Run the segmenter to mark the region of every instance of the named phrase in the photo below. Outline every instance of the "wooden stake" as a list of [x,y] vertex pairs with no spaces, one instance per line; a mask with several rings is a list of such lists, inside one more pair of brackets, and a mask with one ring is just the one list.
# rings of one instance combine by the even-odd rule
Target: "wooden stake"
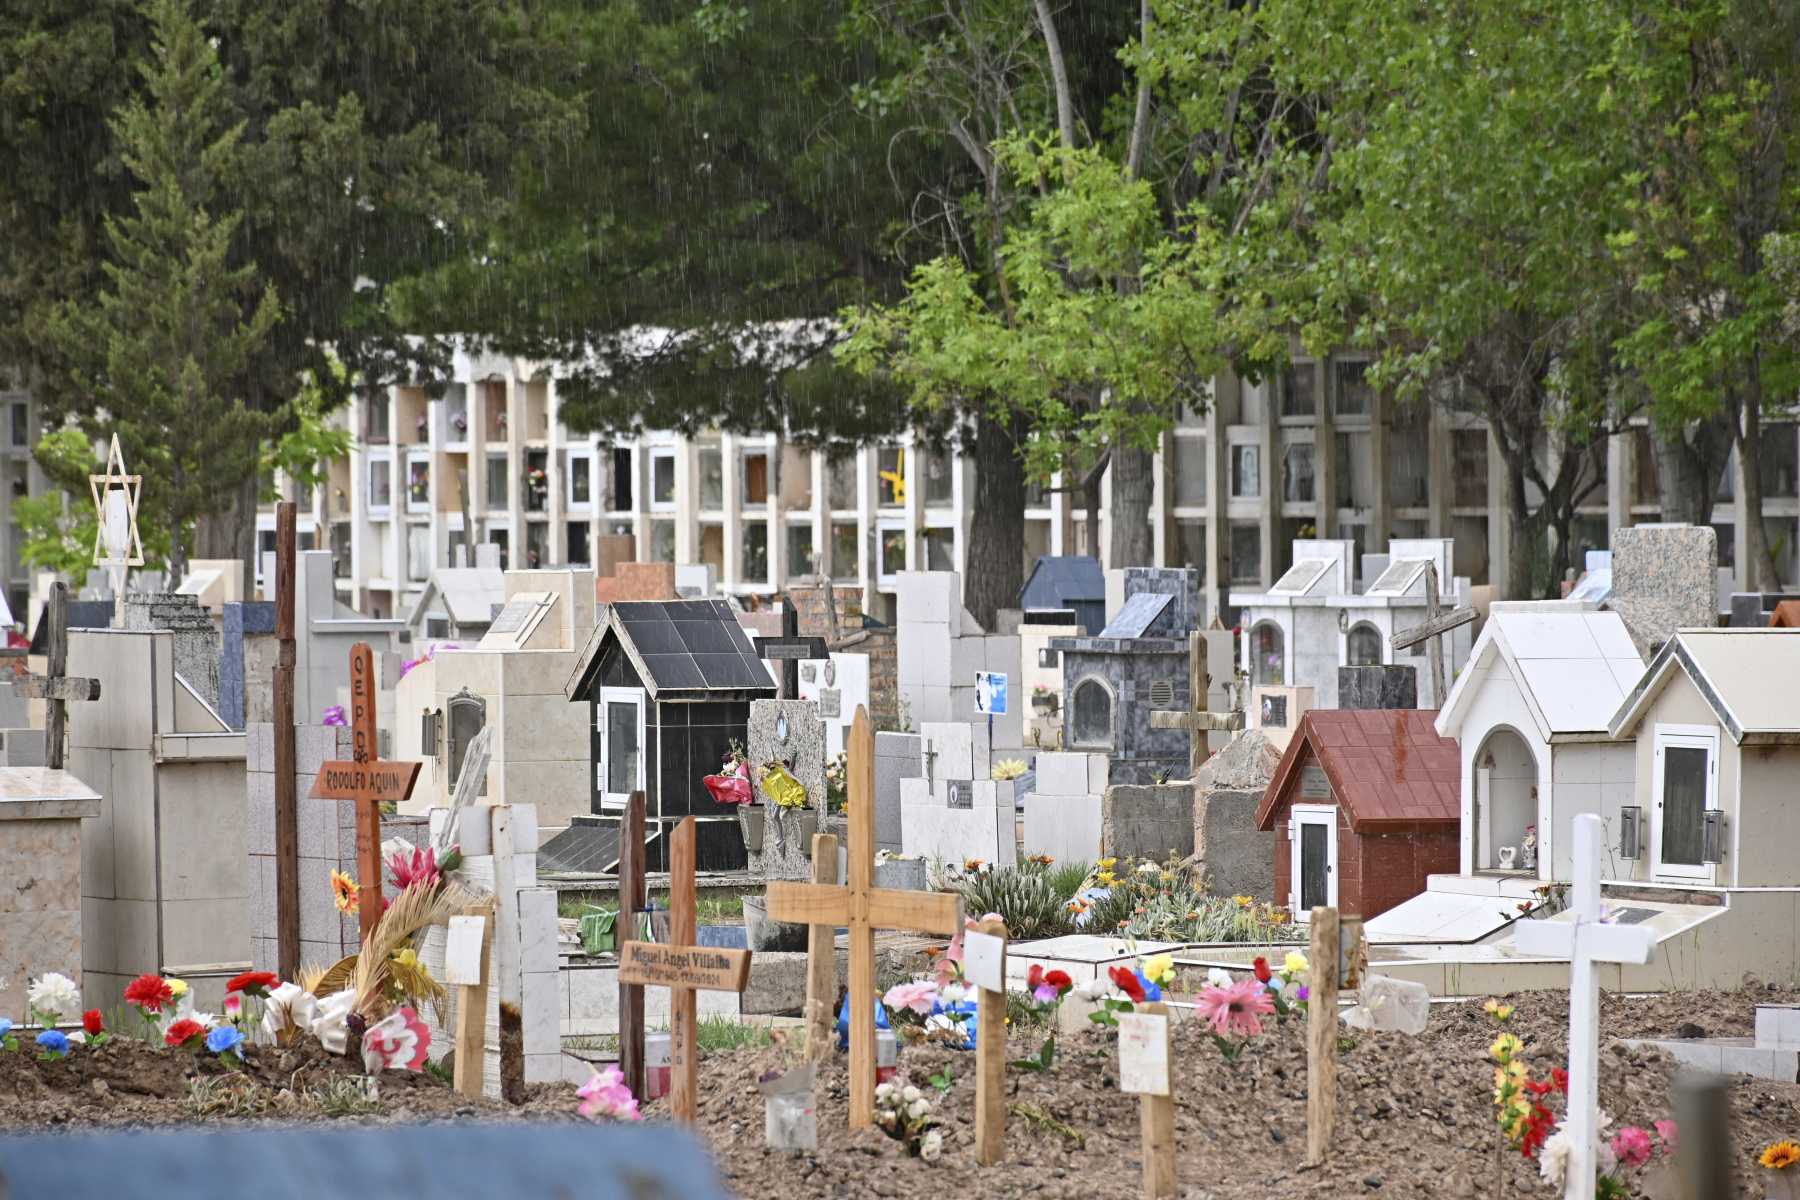
[[1308,1068],[1307,1125],[1307,1165],[1316,1167],[1325,1161],[1333,1133],[1335,1110],[1340,944],[1339,913],[1334,907],[1315,907],[1311,914],[1311,928],[1307,1042]]
[[[645,794],[635,790],[630,795],[620,826],[619,905],[615,940],[622,960],[627,941],[637,940],[638,915],[646,905],[645,866]],[[629,983],[621,973],[619,981],[620,1068],[625,1086],[640,1100],[645,1096],[645,1028],[644,993],[641,985]]]
[[300,968],[300,925],[295,680],[296,658],[295,617],[296,558],[296,506],[286,500],[278,505],[276,569],[276,626],[278,653],[273,682],[274,802],[278,972],[283,980],[294,980]]
[[64,769],[67,737],[67,702],[99,700],[101,689],[100,680],[67,676],[68,634],[68,589],[65,583],[59,580],[52,584],[45,611],[46,643],[46,673],[42,676],[28,676],[15,686],[15,694],[46,700],[45,743],[47,768],[54,770]]
[[1190,700],[1190,711],[1153,710],[1150,714],[1152,728],[1182,730],[1188,733],[1190,741],[1190,777],[1197,773],[1210,754],[1207,735],[1211,731],[1239,731],[1245,727],[1245,714],[1239,710],[1217,715],[1206,710],[1210,685],[1207,645],[1201,631],[1193,630],[1188,635]]
[[480,978],[477,984],[458,987],[453,1083],[456,1091],[464,1096],[477,1097],[483,1093],[485,1062],[485,1035],[489,981],[489,958],[493,941],[493,903],[487,902],[465,907],[462,915],[482,917],[483,929],[480,956]]
[[619,978],[641,985],[667,986],[670,991],[671,1031],[671,1112],[675,1120],[692,1124],[696,1116],[698,1047],[696,989],[742,991],[747,983],[752,954],[746,950],[697,946],[695,819],[689,816],[678,825],[671,842],[670,941],[666,943],[629,942],[621,945]]
[[[1140,1122],[1143,1181],[1143,1196],[1148,1200],[1159,1200],[1176,1195],[1175,1112],[1168,1070],[1170,1055],[1168,1009],[1162,1003],[1152,1002],[1137,1007],[1136,1014],[1162,1018],[1160,1033],[1161,1091],[1140,1093]],[[1121,1059],[1126,1052],[1121,1031]]]
[[874,934],[876,929],[915,930],[953,936],[961,927],[960,899],[952,894],[874,888],[874,738],[866,707],[858,706],[848,742],[848,885],[834,886],[775,881],[767,887],[768,912],[771,919],[811,925],[827,924],[849,926],[849,1002],[851,1006],[849,1049],[849,1127],[854,1130],[873,1125],[876,1051]]
[[[835,952],[835,926],[827,923],[808,926],[808,956],[805,1016],[806,1022],[806,1059],[815,1062],[829,1057],[833,1048],[837,983]],[[838,882],[837,862],[838,840],[834,834],[814,834],[812,853],[812,883],[830,887]]]
[[[982,986],[978,991],[977,1067],[976,1084],[976,1150],[978,1165],[992,1165],[1004,1157],[1006,1107],[1005,1098],[1006,1027],[1007,1003],[1004,989],[1005,949],[1001,947],[999,967],[1002,989],[995,991]],[[1007,935],[1006,923],[998,918],[987,918],[977,923],[976,931],[1004,939]]]

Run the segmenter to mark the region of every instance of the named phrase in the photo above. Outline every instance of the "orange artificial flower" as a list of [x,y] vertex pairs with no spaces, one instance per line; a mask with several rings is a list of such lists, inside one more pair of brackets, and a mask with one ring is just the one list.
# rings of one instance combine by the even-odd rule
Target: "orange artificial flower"
[[359,911],[360,895],[356,882],[349,876],[341,871],[333,870],[330,875],[336,907],[342,913],[350,913]]

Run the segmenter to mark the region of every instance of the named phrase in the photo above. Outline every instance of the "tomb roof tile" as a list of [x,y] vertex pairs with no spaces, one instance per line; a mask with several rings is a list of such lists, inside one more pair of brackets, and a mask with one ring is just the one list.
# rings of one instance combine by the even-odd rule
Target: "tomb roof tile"
[[1455,824],[1459,819],[1461,763],[1459,747],[1453,740],[1439,736],[1432,727],[1435,710],[1312,710],[1304,714],[1257,812],[1258,828],[1273,830],[1275,809],[1297,780],[1302,759],[1316,761],[1326,774],[1337,802],[1343,807],[1354,833],[1373,825]]

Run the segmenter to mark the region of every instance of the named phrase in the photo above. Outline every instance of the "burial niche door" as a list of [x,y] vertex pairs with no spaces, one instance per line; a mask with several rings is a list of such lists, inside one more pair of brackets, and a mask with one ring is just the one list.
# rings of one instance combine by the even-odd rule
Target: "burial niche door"
[[1315,906],[1335,907],[1338,901],[1337,880],[1336,807],[1295,805],[1292,811],[1291,860],[1291,907],[1296,920],[1306,920]]
[[1718,808],[1716,781],[1718,746],[1717,730],[1694,727],[1659,727],[1655,734],[1654,790],[1654,874],[1658,877],[1713,880],[1713,856],[1706,852],[1707,813]]
[[596,763],[596,783],[604,809],[624,809],[633,790],[646,790],[644,749],[646,724],[645,717],[646,695],[640,688],[602,687],[596,708],[598,757]]

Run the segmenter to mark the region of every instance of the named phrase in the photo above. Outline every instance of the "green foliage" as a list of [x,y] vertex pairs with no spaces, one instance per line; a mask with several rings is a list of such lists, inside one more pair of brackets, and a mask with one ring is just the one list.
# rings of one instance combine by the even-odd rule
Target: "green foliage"
[[956,882],[954,889],[962,898],[965,911],[974,914],[997,913],[1005,923],[1009,937],[1016,940],[1056,936],[1069,930],[1068,896],[1060,894],[1044,868],[1035,864],[971,872]]
[[1087,881],[1092,871],[1091,864],[1076,862],[1061,862],[1052,864],[1045,868],[1044,873],[1053,891],[1066,902],[1073,899]]
[[[295,425],[266,446],[261,466],[264,477],[280,470],[302,490],[320,487],[328,481],[330,463],[347,457],[355,441],[347,429],[332,427],[326,419],[331,394],[342,393],[347,373],[341,362],[333,358],[328,361],[326,368],[334,383],[330,389],[321,387],[316,376],[311,371],[290,408]],[[277,499],[271,490],[262,499]]]
[[1085,930],[1147,941],[1196,942],[1280,942],[1304,940],[1304,931],[1290,921],[1283,910],[1245,898],[1207,895],[1204,886],[1174,860],[1163,864],[1148,860],[1126,860],[1116,865],[1107,895],[1093,900]]
[[758,1047],[769,1045],[768,1031],[760,1027],[741,1024],[719,1016],[711,1016],[699,1022],[696,1028],[696,1044],[703,1053],[722,1052],[748,1047]]
[[383,1111],[382,1101],[370,1097],[365,1084],[374,1077],[334,1074],[308,1088],[306,1094],[326,1117],[342,1117],[370,1115]]

